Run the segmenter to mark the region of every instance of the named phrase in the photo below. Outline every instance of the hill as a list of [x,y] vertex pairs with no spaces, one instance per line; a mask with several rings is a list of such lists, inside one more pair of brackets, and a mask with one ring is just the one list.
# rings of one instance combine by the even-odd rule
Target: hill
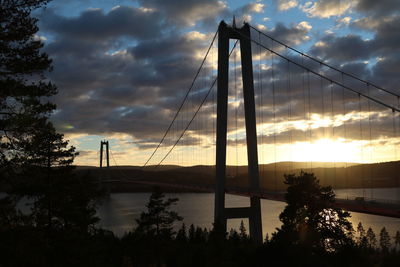
[[[284,174],[293,173],[298,173],[301,171],[313,172],[318,178],[322,185],[329,185],[335,188],[400,187],[399,171],[400,167],[400,161],[389,162],[368,164],[318,162],[282,162],[260,165],[260,187],[271,190],[283,190],[287,187],[283,184]],[[148,187],[130,183],[123,181],[127,179],[134,180],[142,180],[167,183],[186,184],[202,184],[212,186],[214,183],[215,166],[208,166],[201,165],[186,167],[172,165],[160,167],[150,166],[143,169],[137,166],[122,166],[106,168],[100,168],[84,166],[78,166],[75,172],[79,175],[88,175],[104,181],[107,180],[113,182],[108,182],[111,191],[149,191]],[[227,166],[227,185],[236,186],[248,186],[247,166]]]

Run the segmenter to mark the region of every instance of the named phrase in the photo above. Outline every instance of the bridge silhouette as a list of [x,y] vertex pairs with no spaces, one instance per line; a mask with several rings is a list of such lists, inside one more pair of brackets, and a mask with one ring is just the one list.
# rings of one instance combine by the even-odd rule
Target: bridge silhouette
[[[400,127],[400,95],[332,65],[298,50],[246,23],[241,27],[231,26],[222,21],[219,26],[189,87],[176,111],[171,110],[171,120],[159,141],[146,140],[143,148],[154,147],[141,169],[159,171],[165,165],[188,166],[213,166],[215,181],[213,185],[197,183],[180,183],[146,180],[134,177],[120,169],[120,179],[109,179],[102,182],[118,182],[165,186],[210,192],[215,192],[214,223],[225,229],[227,220],[234,218],[249,218],[250,237],[257,243],[262,243],[262,235],[260,199],[284,201],[284,193],[280,189],[283,179],[277,166],[279,161],[289,161],[288,173],[298,171],[295,165],[296,158],[308,162],[305,171],[315,171],[316,158],[331,160],[331,179],[322,182],[335,184],[339,179],[349,185],[356,177],[349,177],[347,170],[353,165],[346,161],[350,153],[362,163],[397,161],[398,131]],[[354,198],[336,198],[336,205],[347,210],[400,218],[400,201],[380,201],[362,191],[364,195]],[[372,163],[361,169],[358,186],[363,188],[380,186],[388,179],[386,174],[375,173]],[[250,206],[230,208],[225,207],[225,193],[250,197]],[[109,143],[101,141],[100,167],[102,165],[104,152],[109,167]],[[246,186],[231,185],[228,178],[244,176],[248,182]],[[263,169],[268,161],[275,165],[274,169],[268,172]],[[244,174],[239,172],[239,165],[247,165],[247,170]],[[227,172],[227,162],[237,168]],[[400,188],[400,178],[395,174],[395,184]],[[238,55],[242,64],[236,64]],[[338,161],[337,156],[341,156],[344,160]],[[271,181],[264,187],[266,180]]]

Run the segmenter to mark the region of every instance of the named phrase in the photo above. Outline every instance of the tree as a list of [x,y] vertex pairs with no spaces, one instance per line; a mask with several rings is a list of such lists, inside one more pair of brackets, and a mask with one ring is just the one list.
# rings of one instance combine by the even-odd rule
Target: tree
[[288,186],[285,196],[287,204],[284,210],[280,215],[280,219],[284,225],[273,235],[273,241],[301,247],[314,250],[334,251],[352,243],[352,233],[353,229],[351,223],[347,220],[351,215],[347,212],[334,206],[335,196],[331,187],[321,187],[313,173],[302,172],[297,176],[293,174],[289,175],[285,175],[285,182]]
[[37,151],[36,147],[32,146],[32,140],[38,139],[42,136],[46,136],[51,126],[47,121],[48,115],[55,109],[55,105],[45,101],[45,97],[53,96],[56,92],[56,87],[52,84],[45,81],[44,72],[51,70],[51,61],[45,53],[39,52],[43,45],[35,36],[38,29],[36,25],[37,19],[30,17],[31,11],[43,5],[48,1],[31,0],[27,1],[1,1],[0,10],[0,111],[0,182],[9,194],[4,201],[8,203],[9,213],[4,215],[17,214],[12,211],[16,203],[23,193],[19,192],[26,179],[28,174],[36,174],[27,168],[34,166],[36,152],[30,151],[32,147]]
[[360,221],[357,227],[357,231],[358,235],[357,241],[358,245],[362,248],[367,248],[368,241],[366,235],[366,233],[361,222]]
[[49,2],[42,0],[16,0],[12,1],[1,1],[0,14],[0,89],[0,131],[1,135],[0,164],[4,179],[14,176],[24,164],[32,137],[47,136],[47,132],[51,128],[47,121],[49,114],[55,109],[55,105],[47,101],[46,98],[56,94],[56,87],[45,79],[44,73],[51,70],[51,61],[46,54],[40,51],[43,45],[35,35],[39,29],[36,25],[37,19],[30,17],[31,11]]
[[136,231],[159,238],[171,239],[174,234],[173,227],[174,223],[183,219],[183,218],[179,216],[177,212],[170,210],[171,206],[176,204],[178,200],[177,198],[169,198],[166,200],[164,200],[165,196],[158,187],[151,195],[149,201],[147,205],[146,203],[147,212],[142,212],[139,219],[136,219],[137,226]]
[[180,229],[178,231],[175,239],[178,241],[185,242],[186,242],[188,238],[187,237],[187,231],[185,223],[182,223],[182,225]]
[[[0,184],[7,193],[1,204],[6,212],[0,214],[0,224],[6,221],[11,222],[16,226],[27,223],[40,228],[74,228],[87,229],[98,220],[95,214],[94,200],[101,195],[91,181],[73,177],[71,173],[73,160],[77,154],[74,147],[69,146],[63,135],[57,132],[49,118],[56,107],[53,103],[49,102],[49,98],[57,93],[57,87],[45,78],[45,74],[51,70],[51,60],[46,53],[41,52],[43,45],[38,35],[37,19],[31,16],[32,11],[47,4],[48,0],[10,0],[0,2],[0,143]],[[29,217],[29,222],[20,218],[23,215],[15,210],[16,204],[21,197],[28,197],[33,201],[32,212]]]
[[190,242],[194,242],[195,240],[195,234],[196,230],[194,224],[191,224],[188,231],[188,237]]
[[390,238],[389,234],[384,226],[382,229],[381,229],[379,242],[381,250],[384,252],[388,252],[390,247]]
[[243,241],[248,240],[248,237],[246,228],[245,228],[243,220],[242,219],[240,224],[239,231],[239,235],[241,240]]
[[369,227],[367,231],[366,238],[367,236],[368,246],[371,249],[375,249],[377,245],[377,241],[376,236],[372,229]]
[[394,243],[395,243],[396,248],[399,247],[400,247],[400,231],[396,231],[395,239]]

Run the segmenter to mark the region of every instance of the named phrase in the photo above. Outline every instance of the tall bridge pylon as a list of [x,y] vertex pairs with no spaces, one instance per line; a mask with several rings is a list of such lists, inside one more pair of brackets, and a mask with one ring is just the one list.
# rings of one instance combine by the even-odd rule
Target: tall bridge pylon
[[249,222],[250,238],[256,243],[261,244],[263,240],[262,231],[261,206],[259,196],[250,196],[250,207],[243,207],[225,208],[225,201],[227,136],[227,128],[229,67],[229,40],[234,39],[239,40],[240,44],[242,76],[246,134],[248,167],[248,173],[250,181],[250,190],[254,192],[259,191],[259,179],[258,158],[257,143],[256,120],[254,92],[253,70],[250,33],[250,27],[247,23],[241,28],[236,28],[235,24],[231,27],[223,21],[219,24],[218,35],[218,61],[217,102],[216,168],[216,181],[215,196],[214,223],[226,231],[227,223],[227,219],[240,218],[248,218]]
[[[100,142],[100,168],[104,167],[103,166],[103,156],[105,152],[106,159],[106,167],[109,167],[109,142],[105,140]],[[105,151],[104,151],[103,147],[105,147]]]

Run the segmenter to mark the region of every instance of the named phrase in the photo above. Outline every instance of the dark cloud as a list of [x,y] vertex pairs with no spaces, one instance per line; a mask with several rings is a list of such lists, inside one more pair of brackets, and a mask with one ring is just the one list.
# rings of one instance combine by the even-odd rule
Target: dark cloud
[[223,12],[228,12],[226,4],[224,2],[215,0],[205,0],[201,1],[195,0],[187,0],[183,1],[179,0],[172,0],[168,1],[160,0],[140,0],[139,2],[143,7],[158,11],[164,14],[165,18],[169,21],[181,27],[189,26],[193,26],[199,21],[205,21],[214,20],[220,15],[225,13]]
[[[139,7],[117,7],[107,12],[95,9],[86,11],[75,17],[66,18],[50,10],[44,14],[41,29],[51,35],[45,49],[54,60],[54,70],[50,77],[58,85],[60,93],[55,100],[59,108],[53,119],[60,124],[67,122],[74,127],[65,132],[94,134],[123,133],[128,134],[138,141],[139,148],[154,148],[168,127],[200,64],[203,55],[209,44],[217,26],[217,18],[230,18],[234,14],[243,18],[262,9],[258,3],[249,3],[231,12],[221,1],[180,1],[142,0]],[[343,89],[275,56],[272,65],[270,55],[262,49],[262,63],[269,67],[259,72],[258,62],[253,61],[257,104],[258,121],[283,124],[297,120],[310,120],[313,115],[318,114],[327,117],[337,117],[361,110],[373,114],[378,114],[384,110],[378,105],[368,105],[367,101],[350,92],[343,93]],[[374,39],[366,40],[357,35],[340,36],[328,35],[319,40],[327,45],[314,45],[309,52],[351,73],[389,87],[398,84],[399,78],[393,79],[398,73],[399,59],[390,55],[397,51],[398,23],[393,24],[383,21],[375,25]],[[165,145],[172,145],[189,121],[206,94],[215,76],[211,77],[210,61],[200,75],[187,102],[172,128]],[[188,129],[192,135],[184,135],[183,146],[198,145],[202,138],[212,135],[215,128],[215,91],[213,91],[204,107]],[[296,24],[286,25],[279,23],[265,32],[292,47],[309,41],[308,35],[312,28],[306,21]],[[316,72],[323,73],[340,82],[341,76],[306,59],[288,52],[281,46],[261,37],[262,44],[283,53],[295,62],[300,62]],[[236,105],[232,102],[235,96],[231,90],[229,109],[228,132],[233,135],[237,129],[243,130],[244,122],[243,101],[239,105],[239,110],[236,115]],[[293,128],[281,129],[276,134],[277,142],[288,142],[290,135],[293,141],[304,139],[308,131]],[[390,126],[391,121],[387,115],[380,117],[375,115],[371,118],[363,117],[362,125],[367,126],[370,120],[376,129]],[[360,122],[355,118],[347,120],[346,138],[357,138],[360,133]],[[366,93],[368,88],[346,78],[343,82]],[[332,127],[322,127],[312,130],[313,137],[332,131]],[[335,129],[336,135],[345,136],[344,128],[340,123]],[[381,57],[373,67],[364,63],[373,57]],[[253,45],[253,55],[258,57],[260,50]],[[265,140],[272,143],[273,137],[269,131]],[[210,33],[203,34],[194,30],[210,29]],[[234,88],[235,82],[231,72],[230,89]],[[373,133],[371,138],[390,135]],[[381,97],[381,93],[370,92],[375,97]],[[259,91],[262,82],[263,98]],[[240,81],[235,85],[241,91]],[[252,32],[256,40],[259,36]]]
[[374,16],[381,15],[386,15],[391,14],[396,12],[398,13],[400,9],[400,1],[396,0],[382,0],[378,1],[374,0],[358,0],[358,2],[355,8],[361,12],[364,12]]
[[351,35],[336,37],[332,35],[328,35],[314,45],[310,51],[312,55],[313,55],[325,60],[327,59],[336,61],[341,62],[345,62],[357,60],[365,60],[370,58],[372,52],[371,47],[370,41],[364,40],[358,35]]
[[147,11],[139,8],[123,6],[119,6],[114,8],[106,14],[100,9],[90,9],[85,11],[78,17],[67,18],[56,14],[50,9],[46,9],[45,13],[42,16],[41,26],[43,31],[47,31],[70,38],[87,39],[93,41],[103,41],[110,38],[117,38],[126,36],[143,39],[153,38],[161,33],[163,26],[163,21],[159,19],[160,14],[154,11]]
[[[306,22],[302,22],[298,24],[297,25],[293,24],[288,27],[286,26],[282,23],[277,23],[273,29],[265,32],[268,34],[279,41],[291,46],[300,44],[301,43],[308,40],[309,38],[307,35],[310,30],[311,30],[311,26]],[[278,44],[274,44],[275,46],[279,46]]]

